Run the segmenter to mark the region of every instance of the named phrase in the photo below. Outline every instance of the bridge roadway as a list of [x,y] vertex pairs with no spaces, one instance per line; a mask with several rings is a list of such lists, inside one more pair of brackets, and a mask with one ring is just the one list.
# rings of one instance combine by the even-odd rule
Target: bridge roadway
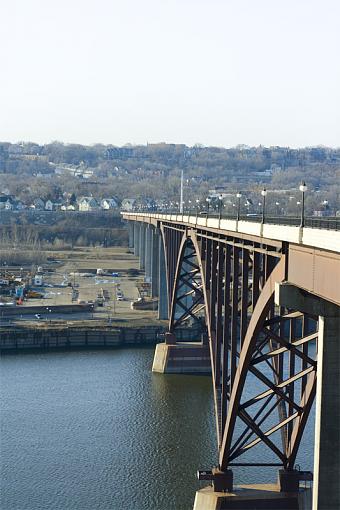
[[[140,266],[151,283],[152,294],[159,297],[159,318],[170,320],[164,344],[157,345],[153,370],[163,372],[211,372],[214,395],[219,465],[199,476],[212,481],[212,489],[206,488],[196,494],[195,508],[238,508],[236,499],[242,497],[233,487],[232,466],[267,465],[258,455],[258,463],[249,463],[248,452],[257,445],[270,450],[274,460],[270,465],[279,467],[277,489],[275,503],[276,508],[305,508],[298,497],[299,480],[304,476],[295,469],[295,461],[307,419],[316,395],[316,412],[314,461],[313,510],[334,510],[340,508],[340,293],[340,230],[334,230],[193,215],[134,212],[122,214],[128,225],[130,246],[140,258]],[[197,343],[185,344],[176,341],[176,330],[179,326],[196,327],[200,336]],[[254,508],[256,496],[249,496],[241,508]],[[262,393],[254,393],[252,381],[262,384]]]

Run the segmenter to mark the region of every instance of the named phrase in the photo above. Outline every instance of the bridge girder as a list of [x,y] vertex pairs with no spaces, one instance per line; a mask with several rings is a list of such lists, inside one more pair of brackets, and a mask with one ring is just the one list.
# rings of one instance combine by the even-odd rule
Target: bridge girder
[[[288,253],[286,243],[263,244],[254,239],[188,228],[163,222],[161,228],[165,254],[169,299],[169,330],[175,337],[177,328],[190,321],[206,322],[201,342],[208,341],[210,350],[219,460],[219,468],[223,471],[234,465],[249,465],[248,462],[234,462],[246,457],[247,453],[259,444],[266,446],[277,460],[267,465],[277,465],[287,469],[293,469],[302,436],[315,395],[317,363],[315,358],[318,323],[317,318],[298,311],[275,306],[274,299],[275,283],[286,281],[288,268]],[[262,392],[251,395],[252,383],[255,379],[262,387]],[[264,465],[260,457],[253,465]]]

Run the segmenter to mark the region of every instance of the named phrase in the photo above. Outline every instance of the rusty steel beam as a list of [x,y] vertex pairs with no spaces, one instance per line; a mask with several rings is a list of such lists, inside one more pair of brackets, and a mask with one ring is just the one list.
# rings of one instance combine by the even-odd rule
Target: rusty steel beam
[[[206,329],[210,352],[219,460],[219,469],[224,472],[234,461],[259,443],[268,448],[278,457],[278,464],[286,468],[293,467],[303,432],[314,397],[317,363],[310,346],[318,340],[316,317],[308,316],[300,311],[276,307],[274,303],[274,283],[286,281],[289,274],[290,248],[287,244],[229,232],[219,232],[203,227],[196,229],[178,223],[162,222],[160,226],[165,249],[168,291],[171,298],[170,309],[169,330],[175,334],[176,328],[185,324],[188,319],[203,322]],[[244,397],[247,375],[258,378],[266,388],[256,395]],[[241,421],[246,428],[238,433],[236,426],[237,419]],[[283,444],[277,445],[274,439],[279,430]]]

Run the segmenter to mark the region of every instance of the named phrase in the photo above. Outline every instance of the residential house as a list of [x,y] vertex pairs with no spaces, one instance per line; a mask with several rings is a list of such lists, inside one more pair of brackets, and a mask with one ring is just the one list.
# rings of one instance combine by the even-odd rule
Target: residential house
[[42,198],[38,198],[34,200],[32,205],[31,208],[37,210],[41,210],[41,211],[45,209],[45,203],[43,199]]
[[0,209],[5,210],[11,210],[15,209],[15,198],[11,195],[0,194]]
[[125,198],[127,199],[123,199],[122,202],[121,206],[122,210],[129,211],[135,210],[134,209],[134,204],[136,203],[136,199],[134,198]]
[[100,207],[97,201],[94,197],[81,197],[78,202],[79,211],[81,211],[85,212],[98,210]]
[[52,201],[51,200],[47,200],[45,204],[45,210],[52,211],[54,210],[54,205]]
[[101,200],[101,208],[105,210],[115,209],[118,208],[118,201],[114,198],[105,198]]

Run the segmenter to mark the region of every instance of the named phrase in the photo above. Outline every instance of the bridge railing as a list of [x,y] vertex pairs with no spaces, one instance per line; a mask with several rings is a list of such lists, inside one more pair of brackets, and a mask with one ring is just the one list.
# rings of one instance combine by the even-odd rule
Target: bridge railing
[[[171,214],[179,216],[187,216],[215,218],[227,219],[235,221],[237,219],[236,215],[232,215],[213,211],[197,211],[196,209],[186,210],[181,213],[175,209],[162,209],[158,210],[147,210],[133,211],[135,212],[167,214]],[[304,217],[304,227],[311,228],[331,230],[335,230],[340,231],[340,217],[323,217],[325,218],[311,217]],[[301,226],[301,217],[293,216],[269,216],[269,215],[264,218],[264,224],[273,224],[291,226]],[[245,215],[239,215],[239,221],[247,221],[251,222],[262,223],[263,219],[261,214],[249,214]]]

